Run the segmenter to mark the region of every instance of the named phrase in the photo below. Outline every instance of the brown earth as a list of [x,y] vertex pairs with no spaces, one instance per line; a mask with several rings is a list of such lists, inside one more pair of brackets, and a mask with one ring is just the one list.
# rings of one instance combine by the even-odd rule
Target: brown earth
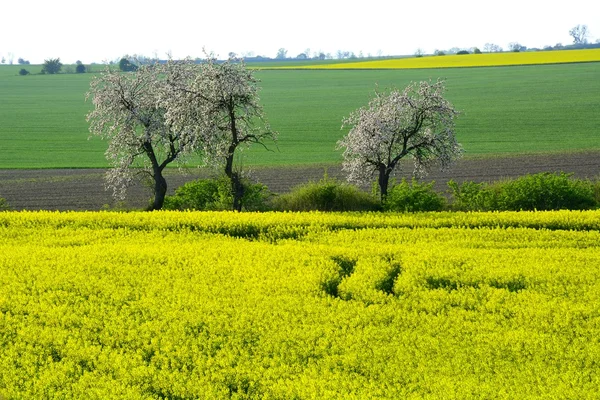
[[[98,169],[26,169],[22,170],[0,170],[0,197],[4,198],[13,210],[97,210],[115,206],[111,193],[104,188],[104,170]],[[440,191],[447,190],[446,182],[451,179],[460,182],[464,181],[487,182],[529,174],[543,172],[561,172],[571,173],[578,178],[596,178],[600,176],[600,151],[574,153],[482,158],[467,158],[460,161],[451,169],[445,172],[433,171],[424,181],[435,181],[435,188]],[[276,193],[285,193],[295,186],[310,181],[317,181],[322,178],[326,169],[328,177],[344,179],[340,166],[322,166],[264,167],[256,168],[249,173],[251,178],[268,186],[270,190]],[[127,200],[122,206],[128,208],[142,208],[147,205],[152,192],[141,183],[129,189]],[[209,171],[198,169],[188,170],[186,174],[180,174],[176,169],[168,171],[169,192],[186,182],[201,177],[206,177],[210,175]],[[411,178],[412,168],[410,162],[402,164],[402,171],[396,178]]]

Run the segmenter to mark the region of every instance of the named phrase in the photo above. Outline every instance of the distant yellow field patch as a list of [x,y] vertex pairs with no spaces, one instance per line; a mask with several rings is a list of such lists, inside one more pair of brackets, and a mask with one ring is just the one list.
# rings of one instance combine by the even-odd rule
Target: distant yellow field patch
[[492,53],[461,55],[431,56],[367,61],[296,67],[293,68],[327,69],[408,69],[431,68],[473,67],[496,66],[523,65],[569,63],[600,61],[600,49],[592,49],[588,50],[573,50],[508,53]]

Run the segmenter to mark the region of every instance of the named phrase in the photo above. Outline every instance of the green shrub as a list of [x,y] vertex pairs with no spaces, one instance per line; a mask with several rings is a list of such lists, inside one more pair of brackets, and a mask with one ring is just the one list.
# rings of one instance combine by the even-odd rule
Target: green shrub
[[543,173],[523,176],[519,178],[496,182],[492,184],[464,182],[461,186],[452,181],[448,182],[453,199],[452,204],[453,209],[468,211],[474,210],[489,211],[550,210],[569,209],[573,210],[592,209],[598,207],[598,184],[585,180],[572,179],[571,174],[567,174],[562,173]]
[[497,209],[496,201],[496,197],[490,185],[483,183],[477,183],[470,181],[466,181],[461,184],[459,184],[452,180],[447,183],[449,187],[451,195],[451,206],[453,210],[460,211],[485,211]]
[[400,183],[394,186],[389,190],[384,203],[384,209],[389,211],[408,212],[433,211],[440,211],[446,209],[446,201],[444,197],[433,190],[434,181],[428,184],[420,183],[413,179],[410,185],[404,178]]
[[[228,178],[224,177],[215,179],[199,179],[185,184],[176,189],[174,196],[166,196],[163,208],[167,210],[209,210],[213,211],[222,210],[231,210],[233,206],[233,198],[231,190],[231,184]],[[269,200],[271,195],[266,186],[259,184],[254,184],[244,180],[244,196],[242,199],[242,209],[246,211],[265,211],[269,209]]]
[[272,209],[271,200],[272,202],[273,194],[269,191],[267,186],[259,183],[252,183],[248,181],[244,181],[244,195],[241,200],[243,211],[268,211]]
[[228,180],[224,179],[199,179],[188,183],[176,188],[174,196],[166,196],[163,208],[169,210],[222,210],[231,209],[232,201],[230,185]]
[[498,206],[500,210],[553,210],[568,209],[577,210],[595,208],[597,205],[594,196],[593,183],[586,181],[571,179],[571,174],[559,173],[561,174],[541,173],[542,174],[528,175],[504,183],[498,199]]
[[19,71],[19,75],[23,76],[28,75],[31,73],[27,70],[23,68],[22,67]]
[[0,197],[0,211],[6,211],[11,210],[11,208],[7,202],[4,198]]
[[274,208],[283,211],[372,211],[378,209],[378,203],[376,199],[369,194],[362,191],[355,186],[340,182],[326,176],[318,182],[311,182],[299,186],[295,188],[289,193],[277,197],[274,201]]

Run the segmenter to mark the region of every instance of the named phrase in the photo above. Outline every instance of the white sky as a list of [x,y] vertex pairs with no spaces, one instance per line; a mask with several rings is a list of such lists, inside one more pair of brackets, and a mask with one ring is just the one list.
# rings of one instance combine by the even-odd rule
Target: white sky
[[125,54],[166,57],[169,52],[176,58],[203,56],[203,47],[223,58],[230,52],[275,57],[279,48],[286,48],[291,58],[306,50],[335,54],[339,50],[368,54],[400,55],[413,54],[418,47],[431,54],[435,49],[482,47],[489,42],[507,48],[509,42],[517,42],[528,47],[573,43],[568,30],[579,24],[587,24],[591,43],[600,38],[600,0],[563,1],[513,0],[496,1],[446,0],[369,0],[365,1],[313,0],[294,1],[236,0],[213,1],[187,0],[29,0],[21,2],[16,0],[2,0],[0,11],[0,56],[8,58],[12,54],[15,65],[19,56],[36,64],[48,58],[61,58],[62,63],[73,63],[77,60],[87,63],[117,60]]

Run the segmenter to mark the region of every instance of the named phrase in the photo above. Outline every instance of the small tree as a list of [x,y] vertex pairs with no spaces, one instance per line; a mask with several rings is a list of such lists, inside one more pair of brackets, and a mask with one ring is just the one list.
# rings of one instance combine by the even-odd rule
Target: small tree
[[122,58],[119,62],[119,69],[124,72],[132,72],[137,70],[138,66],[135,64],[131,62],[126,58]]
[[80,60],[76,61],[76,67],[75,69],[76,73],[84,73],[86,72],[86,68]]
[[62,67],[62,63],[60,62],[60,58],[55,58],[57,59],[50,59],[44,60],[44,62],[42,70],[42,74],[55,74],[59,73]]
[[343,127],[351,126],[350,132],[338,143],[338,148],[344,148],[343,170],[348,173],[348,180],[359,183],[368,183],[376,173],[382,201],[386,198],[391,173],[402,159],[412,155],[415,167],[415,174],[424,175],[434,163],[439,163],[443,169],[448,167],[452,161],[460,157],[463,150],[456,140],[454,128],[454,120],[458,113],[452,105],[443,96],[445,89],[444,81],[439,80],[435,83],[423,81],[419,83],[412,83],[402,91],[394,89],[387,94],[376,91],[375,96],[366,107],[359,108],[343,120]]
[[152,179],[154,190],[154,199],[151,209],[156,210],[162,208],[167,189],[167,183],[163,173],[166,166],[174,161],[181,161],[196,150],[197,138],[191,130],[176,130],[166,119],[166,109],[162,106],[163,98],[170,95],[166,81],[180,79],[181,64],[170,62],[164,65],[143,65],[131,74],[122,74],[107,67],[99,77],[95,77],[91,82],[87,98],[91,97],[95,108],[86,116],[90,124],[90,132],[110,141],[106,155],[113,168],[107,174],[107,186],[113,189],[113,193],[116,198],[123,199],[127,188],[133,181],[132,167],[142,167],[138,171]]
[[235,169],[234,162],[237,150],[255,143],[265,147],[265,139],[276,140],[277,132],[271,130],[265,119],[262,108],[259,102],[257,80],[251,70],[247,69],[243,61],[235,59],[219,62],[210,56],[201,64],[199,74],[195,70],[195,66],[190,66],[188,73],[189,85],[180,87],[181,81],[170,81],[173,94],[166,100],[165,107],[169,110],[168,117],[170,123],[184,131],[192,131],[201,138],[200,147],[205,163],[224,168],[224,172],[230,181],[233,195],[233,209],[241,210],[241,201],[244,195],[244,187],[240,170]]
[[569,30],[569,35],[573,37],[573,40],[574,44],[586,44],[588,40],[588,29],[587,25],[578,25]]

